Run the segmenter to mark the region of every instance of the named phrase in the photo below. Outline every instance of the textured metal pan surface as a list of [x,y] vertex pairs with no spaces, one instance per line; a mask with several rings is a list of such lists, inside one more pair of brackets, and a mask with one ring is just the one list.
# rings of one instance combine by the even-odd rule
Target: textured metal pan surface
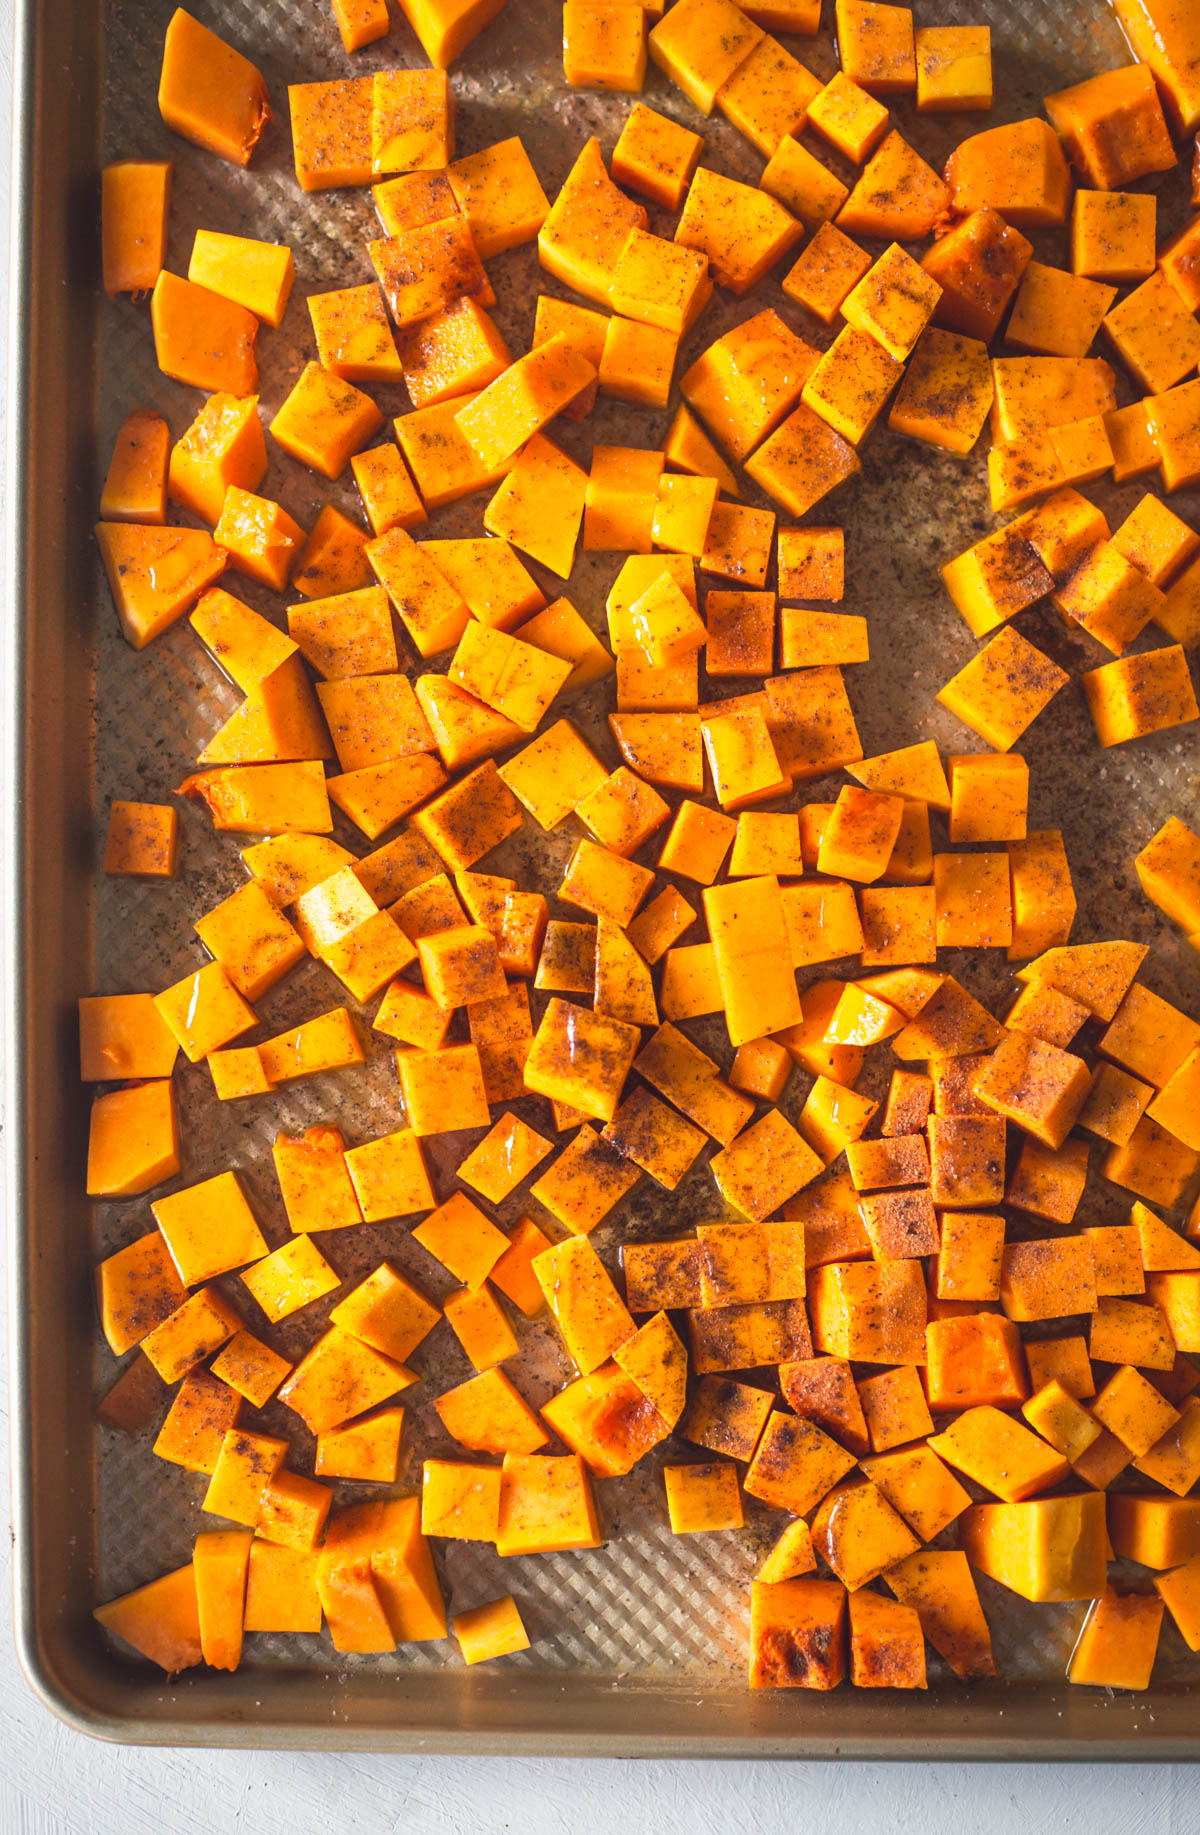
[[[104,879],[96,871],[112,796],[166,800],[238,697],[183,622],[137,656],[121,640],[89,537],[101,472],[118,423],[133,406],[157,407],[178,437],[201,401],[156,370],[146,306],[98,295],[95,166],[118,156],[171,157],[176,167],[168,266],[185,273],[193,231],[201,225],[291,243],[299,276],[282,329],[260,335],[263,410],[270,416],[313,351],[305,293],[371,278],[363,244],[374,223],[365,192],[302,193],[293,179],[285,85],[422,60],[405,28],[351,61],[341,52],[326,0],[226,0],[203,15],[263,67],[278,117],[248,173],[211,160],[165,133],[154,101],[168,0],[114,0],[96,16],[66,0],[29,3],[25,19],[24,203],[11,516],[15,592],[7,689],[12,756],[10,1062],[23,1078],[11,1149],[23,1653],[51,1703],[89,1729],[122,1739],[542,1750],[1039,1755],[1194,1753],[1192,1667],[1170,1629],[1151,1696],[1110,1702],[1060,1685],[1081,1608],[1030,1608],[982,1580],[1005,1682],[966,1692],[935,1661],[928,1699],[749,1697],[742,1686],[747,1579],[780,1519],[752,1504],[744,1534],[677,1538],[668,1533],[657,1465],[687,1450],[675,1440],[628,1479],[597,1484],[609,1540],[598,1551],[505,1563],[476,1544],[443,1544],[440,1564],[451,1611],[514,1590],[533,1636],[533,1649],[484,1674],[465,1671],[449,1646],[409,1646],[393,1658],[337,1659],[326,1641],[254,1637],[236,1677],[192,1676],[167,1689],[109,1651],[92,1630],[89,1606],[188,1558],[205,1482],[154,1459],[148,1444],[94,1431],[90,1403],[116,1373],[91,1317],[91,1264],[149,1227],[148,1199],[88,1209],[81,1196],[87,1101],[75,1080],[73,1014],[78,994],[162,988],[202,960],[192,921],[244,878],[235,837],[213,835],[206,814],[183,803],[182,875],[167,885]],[[881,432],[867,446],[862,477],[817,512],[847,526],[847,608],[868,616],[873,662],[847,677],[866,754],[931,736],[947,752],[975,743],[932,696],[975,647],[941,591],[936,566],[990,526],[981,451],[963,462]],[[1154,943],[1147,979],[1164,995],[1200,1005],[1196,959],[1139,894],[1131,857],[1169,814],[1196,809],[1196,754],[1190,728],[1114,754],[1098,752],[1077,679],[1022,743],[1032,769],[1031,825],[1063,827],[1081,901],[1076,938],[1129,935]],[[551,196],[591,131],[611,150],[630,98],[564,89],[555,0],[512,0],[454,70],[460,153],[520,133]],[[274,1244],[287,1234],[269,1151],[275,1133],[330,1119],[359,1141],[401,1125],[403,1113],[387,1041],[374,1034],[369,1064],[246,1104],[219,1105],[202,1066],[177,1072],[185,1156],[180,1185],[235,1165]],[[998,104],[988,123],[1034,113],[1046,91],[1121,61],[1121,41],[1102,0],[947,1],[924,13],[925,23],[993,23]],[[674,1196],[645,1181],[592,1240],[611,1263],[622,1239],[663,1235],[717,1211],[706,1156]],[[406,1446],[420,1454],[449,1448],[429,1399],[470,1370],[444,1324],[413,1357],[425,1381],[407,1397]],[[326,1235],[321,1246],[347,1281],[388,1255],[437,1296],[439,1270],[398,1224]],[[528,346],[537,292],[562,293],[526,247],[491,262],[498,321],[515,351]],[[646,99],[705,131],[705,162],[753,182],[763,162],[724,120],[696,124],[687,102],[652,69]],[[603,402],[587,423],[555,430],[584,464],[593,441],[657,445],[668,415]],[[485,864],[552,892],[573,836],[527,827]],[[309,962],[259,1003],[266,1035],[343,998],[327,971]],[[306,524],[326,499],[357,511],[351,479],[329,488],[273,447],[266,489]],[[523,1352],[512,1373],[535,1404],[561,1383],[568,1369],[547,1326],[519,1323]],[[567,590],[597,629],[620,556],[584,555]],[[1077,675],[1103,658],[1046,610],[1022,627]],[[896,122],[935,166],[977,118],[919,119],[903,104]],[[678,364],[761,303],[782,304],[776,276],[747,301],[717,296]],[[994,1005],[1008,976],[995,953],[945,961]],[[439,511],[424,535],[479,533],[482,498]],[[271,1334],[289,1355],[317,1336],[325,1308],[315,1307]],[[434,1145],[439,1194],[474,1136],[447,1136]],[[1118,1221],[1128,1200],[1096,1181],[1085,1222]],[[791,47],[823,77],[836,67],[829,32]],[[575,711],[614,765],[601,692]],[[1098,496],[1118,518],[1141,496],[1142,482]],[[1182,211],[1183,185],[1168,174],[1160,229]],[[239,579],[236,590],[278,620],[283,602]],[[386,413],[408,407],[400,388],[376,392]],[[547,1106],[532,1099],[523,1112],[548,1132]],[[795,1112],[808,1083],[794,1076],[784,1106]],[[263,1417],[294,1434],[297,1419],[282,1408]],[[497,1214],[506,1223],[530,1205],[520,1194]],[[1194,522],[1196,499],[1171,501]]]

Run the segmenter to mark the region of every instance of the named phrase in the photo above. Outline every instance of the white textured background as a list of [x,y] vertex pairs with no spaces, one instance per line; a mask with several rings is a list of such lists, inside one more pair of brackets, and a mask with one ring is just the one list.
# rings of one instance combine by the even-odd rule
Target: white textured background
[[[1200,1827],[1200,1773],[1183,1766],[961,1766],[930,1763],[877,1766],[616,1761],[594,1762],[143,1750],[94,1744],[57,1722],[30,1693],[13,1652],[10,1616],[10,1538],[0,1537],[0,1835],[303,1835],[316,1830],[359,1835],[642,1835],[900,1835],[1186,1835]],[[0,122],[10,115],[12,0],[0,0]],[[0,143],[0,315],[7,292],[8,146]],[[7,1365],[0,1343],[0,1459],[7,1449]]]

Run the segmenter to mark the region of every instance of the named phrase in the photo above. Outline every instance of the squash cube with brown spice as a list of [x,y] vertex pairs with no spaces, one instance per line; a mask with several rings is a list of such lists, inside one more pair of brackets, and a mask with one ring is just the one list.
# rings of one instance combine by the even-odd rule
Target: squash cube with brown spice
[[1156,200],[1150,195],[1080,189],[1075,192],[1071,221],[1072,271],[1093,279],[1118,284],[1146,279],[1154,272],[1155,250]]
[[845,1677],[847,1593],[839,1582],[793,1578],[774,1583],[752,1582],[749,1687],[803,1687],[827,1690],[837,1687]]
[[916,85],[913,15],[910,8],[876,4],[871,0],[836,0],[836,29],[843,71],[872,94],[889,94],[914,89]]
[[638,1030],[618,1020],[608,1019],[556,997],[548,1003],[524,1066],[526,1088],[569,1104],[582,1112],[611,1122],[638,1045]]
[[155,1456],[190,1471],[213,1474],[226,1434],[239,1424],[242,1404],[241,1393],[201,1365],[184,1376],[152,1445]]
[[103,866],[104,873],[115,876],[131,875],[170,879],[176,872],[178,811],[168,806],[114,799],[110,807]]
[[687,1367],[686,1348],[665,1312],[660,1311],[639,1328],[635,1336],[618,1346],[613,1360],[636,1385],[670,1430],[678,1423],[686,1401]]
[[841,312],[849,324],[876,341],[900,364],[910,357],[935,309],[940,295],[940,286],[896,243],[892,243],[845,299]]
[[854,1465],[854,1458],[811,1422],[776,1411],[769,1418],[745,1476],[745,1490],[767,1504],[788,1510],[792,1515],[807,1515]]
[[1010,1205],[1061,1225],[1072,1221],[1086,1185],[1089,1145],[1084,1141],[1068,1137],[1057,1150],[1033,1138],[1025,1138],[1006,1191],[1006,1200]]
[[993,78],[990,28],[986,26],[917,27],[915,33],[917,112],[932,114],[951,113],[990,108],[993,94]]
[[993,384],[985,347],[975,340],[934,327],[923,332],[913,352],[891,408],[888,423],[892,430],[959,454],[972,450],[992,405]]
[[838,70],[813,101],[808,108],[807,123],[849,161],[860,166],[875,149],[887,130],[889,119],[888,110],[843,70]]
[[802,227],[777,199],[760,190],[700,167],[693,176],[675,232],[675,241],[697,251],[708,258],[716,281],[739,296],[746,294],[801,238]]
[[889,132],[866,166],[838,214],[837,223],[848,233],[885,241],[919,241],[930,235],[950,205],[949,186],[896,130]]
[[916,1365],[925,1363],[926,1292],[921,1266],[912,1260],[901,1262],[843,1262],[826,1264],[810,1271],[808,1293],[814,1347],[819,1351],[856,1361]]
[[621,184],[647,197],[665,209],[678,209],[703,147],[702,138],[682,125],[636,102],[626,118],[612,156],[613,177]]
[[[1004,629],[939,691],[936,699],[999,751],[1008,751],[1066,683],[1068,674],[1014,630]],[[1084,677],[1085,691],[1089,682],[1106,673],[1103,669]],[[1107,665],[1119,669],[1128,665]]]
[[720,88],[739,67],[764,36],[762,28],[754,24],[731,0],[683,0],[649,32],[649,52],[655,63],[704,115],[710,114]]
[[254,1528],[257,1522],[263,1491],[281,1470],[289,1445],[287,1440],[231,1428],[224,1437],[202,1505],[203,1509]]
[[1100,744],[1106,747],[1128,742],[1196,719],[1200,714],[1183,647],[1176,645],[1124,657],[1085,674],[1081,680]]
[[984,342],[991,341],[1032,253],[1032,245],[994,209],[986,206],[971,210],[953,229],[938,239],[922,259],[922,265],[943,289],[934,312],[934,324]]
[[926,1688],[923,1630],[916,1607],[881,1596],[866,1587],[849,1595],[849,1643],[851,1679],[856,1687]]
[[[823,221],[819,226],[793,266],[783,278],[781,285],[785,294],[812,313],[825,324],[832,324],[845,299],[870,268],[870,257],[830,221]],[[804,219],[805,212],[799,208],[797,212]]]
[[[858,446],[870,430],[902,374],[903,365],[871,333],[852,322],[843,327],[804,385],[801,402],[828,422],[837,434],[854,446]],[[859,288],[871,279],[869,274]]]
[[1056,1318],[1093,1311],[1096,1304],[1095,1251],[1087,1233],[1059,1238],[1010,1243],[1005,1247],[1001,1281],[1001,1297],[1007,1318],[1020,1322]]
[[882,1454],[897,1446],[907,1445],[932,1432],[933,1425],[920,1376],[913,1366],[900,1366],[860,1380],[857,1387],[872,1452]]
[[1005,1119],[1001,1116],[959,1115],[933,1115],[928,1123],[932,1194],[935,1205],[974,1210],[1002,1202],[1004,1194]]
[[637,1183],[639,1172],[586,1122],[568,1145],[532,1188],[532,1195],[574,1234],[587,1235]]
[[774,1401],[772,1394],[737,1382],[727,1377],[709,1374],[699,1379],[679,1429],[685,1438],[707,1449],[745,1462],[751,1459]]

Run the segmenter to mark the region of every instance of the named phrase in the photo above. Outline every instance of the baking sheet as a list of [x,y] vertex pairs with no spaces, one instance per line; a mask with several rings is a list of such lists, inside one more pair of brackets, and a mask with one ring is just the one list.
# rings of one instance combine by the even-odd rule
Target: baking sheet
[[[22,1627],[26,1660],[59,1711],[114,1737],[625,1751],[929,1751],[1067,1755],[1078,1741],[1137,1753],[1190,1751],[1190,1660],[1169,1626],[1152,1696],[1106,1703],[1061,1681],[1083,1607],[1030,1607],[980,1577],[1004,1681],[966,1691],[932,1655],[929,1698],[748,1696],[743,1687],[748,1578],[783,1519],[748,1499],[744,1534],[675,1538],[667,1530],[658,1465],[697,1452],[675,1438],[626,1479],[596,1482],[609,1539],[600,1550],[505,1562],[484,1546],[441,1542],[437,1554],[451,1612],[513,1590],[534,1646],[484,1673],[464,1671],[451,1644],[405,1647],[393,1657],[337,1658],[326,1640],[252,1637],[237,1676],[189,1675],[168,1690],[106,1648],[91,1629],[87,1608],[188,1558],[206,1481],[154,1459],[149,1445],[91,1429],[86,1405],[116,1374],[90,1315],[91,1264],[150,1227],[149,1199],[87,1208],[81,1197],[87,1097],[71,1087],[75,995],[162,988],[202,961],[191,922],[244,879],[236,837],[214,835],[204,810],[182,803],[182,874],[167,885],[93,878],[112,796],[165,800],[238,698],[184,622],[136,656],[121,639],[88,533],[111,440],[131,407],[158,408],[178,437],[203,399],[157,372],[146,305],[97,297],[94,167],[100,157],[171,157],[176,167],[168,266],[184,273],[197,226],[290,242],[298,278],[282,329],[259,336],[262,405],[268,419],[313,351],[305,294],[371,278],[363,242],[376,230],[367,192],[302,193],[293,179],[285,85],[423,60],[405,27],[348,61],[324,0],[234,0],[203,15],[262,66],[278,117],[248,173],[208,158],[165,132],[154,104],[168,0],[112,0],[99,20],[57,0],[30,12],[26,240],[28,413],[16,439],[27,490],[13,508],[28,660],[13,659],[27,827],[18,827],[27,973],[9,1031],[29,1070],[17,1270],[18,1350],[28,1407],[18,1453],[26,1582]],[[978,744],[932,697],[977,646],[940,589],[936,566],[990,527],[982,449],[964,461],[879,431],[864,450],[862,475],[813,514],[847,527],[847,609],[867,614],[873,663],[846,673],[866,755],[930,736],[947,752]],[[1076,677],[1021,744],[1032,770],[1030,826],[1063,826],[1080,901],[1076,940],[1123,934],[1155,943],[1146,979],[1193,1009],[1200,1000],[1196,958],[1139,893],[1131,857],[1169,814],[1196,809],[1196,752],[1192,728],[1113,754],[1098,751],[1077,677],[1105,657],[1046,608],[1023,616],[1020,627]],[[454,68],[460,154],[519,132],[551,197],[589,132],[610,151],[631,99],[564,89],[555,0],[515,0]],[[356,1142],[404,1122],[388,1041],[366,1029],[370,1063],[234,1106],[216,1102],[203,1066],[177,1071],[186,1185],[236,1166],[273,1246],[288,1234],[269,1155],[275,1133],[333,1120]],[[1044,92],[1123,60],[1120,36],[1100,0],[1006,4],[931,7],[925,23],[992,22],[998,104],[985,124],[1035,113]],[[720,1211],[705,1155],[674,1196],[646,1180],[591,1239],[612,1266],[621,1240],[663,1236]],[[404,1397],[411,1480],[423,1454],[451,1450],[430,1399],[472,1371],[443,1323],[410,1360],[427,1380]],[[451,1284],[399,1224],[325,1235],[320,1246],[348,1282],[388,1257],[438,1298]],[[526,247],[491,261],[497,320],[516,353],[528,346],[538,292],[566,296]],[[604,401],[581,427],[560,422],[554,434],[585,466],[594,441],[657,446],[670,415]],[[652,67],[645,99],[705,132],[704,162],[753,183],[764,162],[723,119],[703,122]],[[573,825],[546,838],[532,823],[482,864],[552,893],[574,838]],[[683,347],[676,374],[721,331],[770,302],[816,344],[831,339],[779,294],[779,271],[747,300],[719,294]],[[309,961],[258,1003],[265,1036],[346,998],[322,966]],[[352,478],[330,487],[271,445],[266,491],[307,525],[326,499],[359,513]],[[535,1404],[569,1375],[556,1335],[545,1323],[517,1321],[523,1351],[511,1374]],[[936,166],[980,118],[921,119],[903,102],[895,123]],[[567,591],[597,630],[620,555],[581,555]],[[1009,979],[1001,953],[942,952],[945,964],[994,1006]],[[478,534],[483,497],[439,511],[420,535]],[[319,1335],[326,1307],[316,1306],[270,1331],[292,1357]],[[602,686],[570,709],[612,765]],[[432,1142],[439,1196],[477,1133]],[[1129,1199],[1096,1183],[1081,1222],[1118,1221]],[[790,47],[823,78],[837,67],[829,31]],[[1146,485],[1096,491],[1114,526]],[[280,622],[284,601],[238,576],[233,589]],[[300,1470],[308,1448],[295,1416],[280,1407],[262,1420],[295,1438]],[[687,1028],[726,1063],[715,1021]],[[532,1098],[516,1109],[548,1133],[548,1106]],[[373,391],[387,414],[409,406],[399,388]],[[809,1084],[798,1072],[782,1105],[794,1116]],[[1154,185],[1182,215],[1182,180]],[[517,1197],[497,1212],[504,1224],[531,1207]],[[821,781],[781,807],[823,797]],[[533,567],[550,598],[563,584]],[[262,1322],[235,1281],[251,1329]],[[1197,500],[1171,500],[1193,522]],[[1053,236],[1037,252],[1064,259]]]

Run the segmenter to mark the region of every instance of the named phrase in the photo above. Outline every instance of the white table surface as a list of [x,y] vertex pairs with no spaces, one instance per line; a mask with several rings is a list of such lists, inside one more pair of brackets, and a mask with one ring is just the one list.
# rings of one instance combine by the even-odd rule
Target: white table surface
[[[152,1750],[91,1742],[59,1722],[33,1697],[11,1644],[10,1537],[0,1537],[0,1835],[304,1835],[312,1829],[354,1835],[613,1835],[855,1835],[1111,1835],[1188,1835],[1200,1825],[1200,1773],[1187,1766],[966,1766],[930,1763],[886,1765],[520,1760]],[[11,90],[12,0],[0,0],[0,123],[8,119]],[[7,293],[9,148],[0,135],[0,316]],[[7,1499],[7,1369],[0,1310],[0,1498]]]

